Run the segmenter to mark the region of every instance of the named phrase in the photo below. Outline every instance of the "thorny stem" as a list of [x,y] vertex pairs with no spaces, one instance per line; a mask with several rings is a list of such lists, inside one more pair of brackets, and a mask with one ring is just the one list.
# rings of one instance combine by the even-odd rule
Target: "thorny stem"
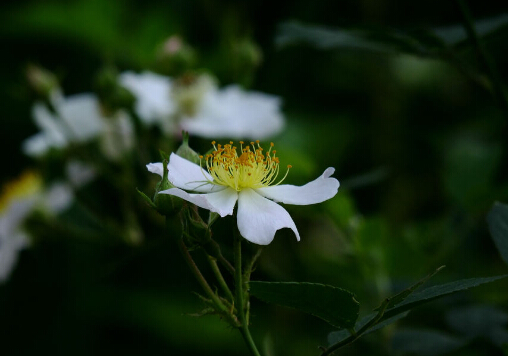
[[215,258],[209,255],[207,255],[207,257],[213,272],[220,286],[226,295],[228,299],[232,302],[234,302],[234,297],[231,291],[227,285],[226,281],[225,281]]
[[235,293],[238,318],[241,324],[239,328],[246,343],[253,356],[261,356],[253,340],[248,327],[248,321],[245,314],[245,303],[248,303],[248,298],[245,298],[245,289],[246,284],[243,277],[242,272],[241,243],[241,237],[238,231],[234,235],[235,275]]
[[[209,241],[207,244],[212,246],[218,253],[215,257],[231,275],[234,275],[235,271],[233,266],[231,264],[222,254],[220,247],[217,242],[210,237]],[[201,220],[201,219],[197,211],[197,207],[193,206],[190,210],[190,212],[193,216],[193,218],[199,221]]]
[[[179,249],[183,257],[197,281],[201,286],[207,295],[211,300],[217,310],[223,315],[225,315],[229,322],[235,327],[239,327],[238,319],[237,320],[214,292],[204,277],[201,273],[198,267],[195,263],[186,246],[181,235],[181,237],[177,238],[176,241]],[[182,227],[184,231],[186,229],[186,225],[182,218]],[[166,220],[167,224],[168,222],[167,218]]]
[[[254,266],[261,254],[263,249],[262,246],[257,246],[254,254],[247,261],[243,275],[244,280],[243,281],[244,285],[247,285],[250,280],[250,277],[252,272],[254,268]],[[250,306],[248,290],[246,288],[244,292],[244,297],[247,302],[245,310],[246,316],[246,323],[249,324],[250,310]]]

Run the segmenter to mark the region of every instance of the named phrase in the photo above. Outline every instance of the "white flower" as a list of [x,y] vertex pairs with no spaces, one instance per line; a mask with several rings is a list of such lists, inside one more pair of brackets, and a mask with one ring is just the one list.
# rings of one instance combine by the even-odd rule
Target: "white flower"
[[23,150],[25,154],[36,157],[44,154],[51,148],[64,148],[71,142],[85,142],[97,136],[102,129],[103,123],[99,103],[96,97],[92,94],[85,93],[66,97],[59,95],[51,101],[55,109],[55,113],[51,112],[46,106],[41,103],[36,103],[33,108],[32,113],[36,124],[41,131],[23,142]]
[[43,188],[40,176],[32,172],[27,172],[17,180],[4,186],[2,194],[0,197],[0,283],[5,281],[9,276],[12,270],[15,265],[20,251],[29,245],[29,238],[27,234],[23,229],[23,224],[28,215],[32,212],[34,208],[38,207],[52,214],[60,212],[68,208],[73,200],[73,193],[70,187],[66,183],[58,182],[51,185],[46,192]]
[[71,185],[76,188],[79,188],[91,182],[97,177],[97,173],[95,168],[87,163],[75,160],[70,160],[67,164],[65,168],[67,178]]
[[190,76],[184,76],[176,80],[149,72],[138,74],[131,72],[126,72],[120,75],[120,83],[132,92],[136,97],[135,111],[146,124],[159,124],[166,134],[178,134],[183,130],[195,135],[209,138],[214,137],[251,138],[264,138],[272,136],[280,132],[284,125],[284,119],[280,110],[281,102],[278,97],[257,92],[245,91],[236,85],[231,85],[223,89],[218,89],[214,81],[208,75]]
[[[279,161],[271,147],[265,155],[258,142],[245,146],[240,141],[240,155],[237,154],[237,148],[230,144],[222,146],[213,142],[215,150],[206,157],[206,169],[171,153],[168,165],[168,178],[175,187],[158,193],[177,196],[198,206],[217,213],[221,216],[231,215],[238,200],[237,223],[241,235],[251,242],[262,245],[268,245],[273,239],[276,231],[282,228],[290,228],[295,233],[297,240],[301,240],[298,231],[289,213],[275,202],[299,205],[308,205],[322,202],[335,196],[339,187],[339,181],[330,177],[334,172],[334,168],[327,168],[319,178],[303,186],[283,185],[279,184],[285,177],[276,183],[279,167]],[[152,163],[146,166],[150,172],[162,175],[163,171],[162,163]]]
[[120,161],[126,152],[128,152],[134,148],[135,144],[135,140],[134,129],[131,118],[127,112],[123,110],[117,110],[114,114],[107,118],[104,118],[104,126],[100,138],[100,146],[103,153],[107,158],[113,161]]

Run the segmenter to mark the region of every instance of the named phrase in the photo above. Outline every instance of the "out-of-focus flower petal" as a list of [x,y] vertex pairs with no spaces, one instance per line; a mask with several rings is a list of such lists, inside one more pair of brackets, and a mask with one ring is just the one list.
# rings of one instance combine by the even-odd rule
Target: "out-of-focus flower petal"
[[211,138],[224,137],[237,138],[261,139],[275,135],[281,131],[284,125],[284,120],[280,108],[280,99],[274,96],[257,92],[247,92],[234,84],[223,89],[216,91],[211,95],[207,96],[200,110],[196,115],[183,117],[180,124],[183,129],[195,135]]
[[87,93],[68,96],[56,109],[60,116],[67,126],[68,131],[68,136],[72,141],[82,142],[97,137],[103,128],[103,121],[98,99],[94,94]]
[[133,72],[128,71],[121,74],[119,78],[121,85],[131,91],[136,98],[135,111],[144,123],[148,125],[162,122],[163,120],[170,121],[170,116],[174,114],[176,109],[175,105],[171,99],[171,91],[172,83],[170,78],[147,71],[138,74]]

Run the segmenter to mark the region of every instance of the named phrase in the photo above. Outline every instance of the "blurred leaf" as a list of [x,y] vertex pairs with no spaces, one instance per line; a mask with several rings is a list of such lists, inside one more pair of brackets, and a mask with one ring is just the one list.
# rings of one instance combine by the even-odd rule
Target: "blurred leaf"
[[487,217],[489,228],[491,235],[500,254],[504,261],[508,264],[508,205],[496,202]]
[[421,356],[432,356],[445,354],[456,350],[464,346],[467,342],[466,340],[449,335],[439,331],[431,330],[405,329],[405,330],[398,331],[394,334],[392,342],[394,350],[398,353],[409,353]]
[[363,29],[333,29],[312,25],[305,25],[295,21],[282,23],[279,27],[275,41],[277,46],[280,48],[295,44],[303,43],[313,45],[319,49],[341,49],[364,50],[375,52],[388,53],[406,52],[411,53],[415,52],[420,53],[423,49],[417,41],[406,34],[392,29],[375,30]]
[[89,50],[135,65],[147,66],[153,62],[157,45],[178,28],[178,18],[171,13],[159,11],[155,8],[142,12],[137,11],[134,17],[129,17],[133,10],[123,2],[116,0],[105,1],[97,0],[79,0],[68,2],[34,2],[26,3],[20,6],[13,6],[0,14],[0,36],[21,37],[30,37],[47,41],[68,41],[72,43],[79,43],[85,50]]
[[504,343],[508,343],[508,332],[504,329],[508,321],[508,314],[502,310],[493,306],[487,305],[475,305],[450,310],[446,315],[447,324],[456,331],[461,333],[470,338],[482,336],[486,337],[491,340],[495,344],[500,346]]
[[260,299],[266,302],[284,306],[294,308],[318,317],[338,328],[350,328],[354,326],[358,317],[359,307],[359,303],[355,300],[355,296],[351,292],[335,287],[327,285],[311,283],[283,282],[271,282],[251,281],[249,284],[251,294]]
[[[466,40],[467,40],[467,32],[462,24],[458,24],[452,26],[436,28],[431,31],[439,38],[449,45],[456,45]],[[475,29],[478,36],[482,37],[500,29],[508,25],[508,14],[502,14],[489,18],[475,21]]]
[[483,209],[484,204],[490,204],[493,198],[492,193],[492,188],[496,171],[500,165],[502,154],[502,148],[499,144],[485,142],[465,136],[456,140],[446,149],[444,177],[446,190],[451,197],[459,203],[472,211],[479,209]]
[[[307,25],[294,21],[280,23],[275,42],[279,48],[302,43],[312,45],[319,49],[337,49],[362,50],[381,53],[406,53],[427,56],[441,56],[442,52],[450,46],[457,45],[467,40],[467,34],[462,24],[439,28],[409,32],[386,27],[382,28],[356,28],[352,29],[340,28],[330,28],[314,25]],[[485,36],[508,25],[508,14],[502,14],[497,16],[475,22],[475,28],[479,37]]]
[[414,308],[438,298],[471,288],[507,277],[508,275],[502,275],[491,277],[466,279],[449,283],[433,286],[426,289],[420,292],[412,294],[401,303],[385,312],[382,319],[384,320],[398,314]]

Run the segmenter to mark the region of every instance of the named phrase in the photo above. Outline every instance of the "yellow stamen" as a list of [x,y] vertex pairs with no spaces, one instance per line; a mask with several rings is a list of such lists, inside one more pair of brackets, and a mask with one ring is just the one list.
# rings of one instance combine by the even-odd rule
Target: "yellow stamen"
[[11,182],[5,184],[2,189],[2,193],[0,196],[0,213],[7,209],[12,203],[18,199],[22,199],[38,192],[42,190],[43,183],[40,175],[32,171],[28,171],[23,173],[19,178]]
[[286,177],[291,166],[287,165],[287,170],[283,178],[275,184],[279,171],[279,158],[275,156],[275,150],[272,151],[273,143],[271,143],[268,151],[265,156],[258,140],[250,143],[252,145],[243,147],[244,142],[240,140],[240,155],[238,155],[237,147],[231,141],[223,146],[219,144],[215,147],[215,141],[212,142],[214,149],[213,153],[207,155],[205,159],[207,172],[211,175],[213,180],[208,182],[213,184],[231,187],[237,191],[247,188],[260,188],[280,184]]

